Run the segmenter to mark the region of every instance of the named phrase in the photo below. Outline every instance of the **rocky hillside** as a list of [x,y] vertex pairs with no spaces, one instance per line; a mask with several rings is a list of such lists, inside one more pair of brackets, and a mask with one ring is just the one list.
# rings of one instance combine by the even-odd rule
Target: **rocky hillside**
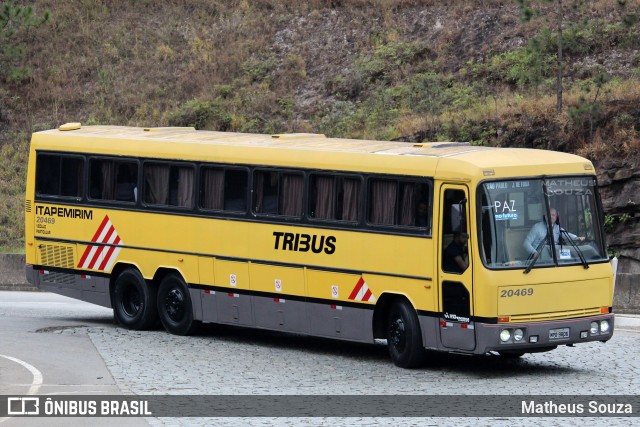
[[307,2],[262,0],[127,1],[31,0],[36,17],[50,10],[51,18],[43,24],[14,25],[15,31],[0,37],[3,46],[24,47],[24,55],[0,58],[0,172],[0,193],[7,202],[0,210],[0,247],[21,247],[23,185],[29,133],[73,120],[87,124],[194,125],[199,128],[253,132],[318,132],[333,136],[416,141],[433,140],[463,140],[484,145],[532,147],[575,152],[593,159],[599,168],[612,252],[640,262],[640,217],[637,160],[640,144],[640,33],[637,22],[640,1],[593,0],[574,10],[566,0],[563,14],[564,92],[562,113],[556,113],[555,68],[556,43],[554,5],[532,1],[538,14],[524,24],[516,0],[450,1],[445,4],[434,0],[311,0]]

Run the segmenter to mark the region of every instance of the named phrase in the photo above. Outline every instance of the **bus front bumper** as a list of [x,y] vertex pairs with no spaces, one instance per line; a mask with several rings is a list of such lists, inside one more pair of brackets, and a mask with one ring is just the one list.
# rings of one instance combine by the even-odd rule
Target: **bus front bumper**
[[551,321],[491,324],[476,323],[476,334],[477,340],[476,353],[483,354],[494,351],[506,353],[526,353],[550,350],[560,345],[569,345],[587,342],[598,341],[604,342],[609,340],[612,336],[614,328],[614,314],[604,314],[603,315],[580,318],[556,320]]

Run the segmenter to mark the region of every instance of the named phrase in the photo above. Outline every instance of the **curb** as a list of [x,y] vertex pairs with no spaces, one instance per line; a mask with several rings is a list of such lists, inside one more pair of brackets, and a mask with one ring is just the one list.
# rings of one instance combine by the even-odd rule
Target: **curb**
[[640,330],[640,315],[634,314],[615,314],[615,329],[636,329]]

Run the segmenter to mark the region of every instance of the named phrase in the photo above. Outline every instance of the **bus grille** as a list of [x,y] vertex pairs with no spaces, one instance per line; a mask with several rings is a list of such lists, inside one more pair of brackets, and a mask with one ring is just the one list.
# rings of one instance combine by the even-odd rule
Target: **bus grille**
[[601,310],[598,306],[597,308],[590,308],[567,311],[544,313],[528,314],[514,315],[510,316],[510,322],[541,321],[582,317],[592,316],[601,314]]
[[30,213],[31,212],[32,202],[31,200],[26,200],[25,203],[25,211],[26,213]]
[[74,252],[72,247],[68,246],[46,245],[39,245],[41,260],[41,264],[47,266],[72,269],[74,266]]

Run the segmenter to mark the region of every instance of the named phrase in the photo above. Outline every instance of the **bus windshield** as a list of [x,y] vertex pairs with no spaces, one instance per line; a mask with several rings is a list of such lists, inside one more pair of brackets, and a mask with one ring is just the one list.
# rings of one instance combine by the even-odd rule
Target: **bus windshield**
[[587,269],[589,263],[608,260],[604,240],[597,200],[596,182],[593,176],[583,177],[549,177],[537,179],[494,181],[486,182],[479,187],[478,199],[480,216],[480,249],[485,265],[491,269],[520,268],[527,272],[532,268],[581,264]]

